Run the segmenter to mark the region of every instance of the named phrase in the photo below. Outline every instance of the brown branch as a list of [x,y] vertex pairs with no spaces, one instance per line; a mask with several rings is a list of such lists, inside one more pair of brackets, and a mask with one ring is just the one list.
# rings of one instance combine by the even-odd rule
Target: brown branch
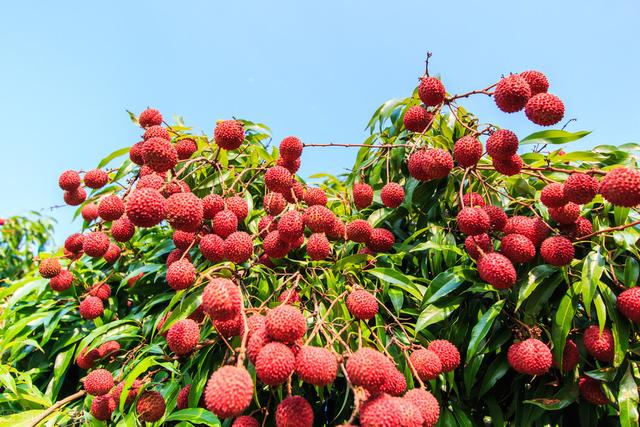
[[619,231],[624,229],[638,225],[640,225],[640,220],[625,224],[618,226],[600,230],[597,231],[577,239],[577,241],[587,240],[594,236],[601,234],[615,231]]
[[83,389],[57,402],[51,406],[33,420],[28,426],[31,427],[36,427],[38,424],[60,408],[68,403],[84,396],[86,393]]

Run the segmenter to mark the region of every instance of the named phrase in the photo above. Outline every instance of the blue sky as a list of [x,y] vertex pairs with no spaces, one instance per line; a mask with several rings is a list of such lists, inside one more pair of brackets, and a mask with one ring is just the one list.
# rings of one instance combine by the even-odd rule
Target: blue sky
[[[578,119],[569,129],[594,131],[579,147],[639,141],[637,97],[640,93],[640,58],[638,52],[640,5],[637,1],[597,2],[538,1],[521,6],[509,1],[470,2],[382,1],[266,2],[262,1],[228,2],[197,1],[175,2],[155,0],[130,2],[10,2],[3,6],[0,28],[0,112],[2,165],[0,169],[0,218],[61,204],[62,194],[57,185],[58,174],[67,168],[89,169],[109,152],[138,141],[140,132],[129,121],[125,109],[137,112],[154,105],[166,115],[183,114],[185,121],[210,135],[217,119],[239,116],[271,125],[276,141],[292,133],[309,142],[360,142],[364,136],[363,128],[376,107],[385,100],[410,94],[423,68],[424,52],[433,51],[431,71],[441,75],[448,92],[458,93],[487,86],[504,74],[533,68],[545,72],[551,81],[550,91],[564,99],[568,118]],[[308,149],[303,156],[302,176],[323,172],[339,173],[353,162],[354,149]],[[487,121],[516,130],[521,137],[537,129],[522,114],[508,115],[498,112],[491,99],[478,97],[463,104]],[[68,207],[51,212],[59,221],[58,242],[81,224],[69,225],[73,209]]]

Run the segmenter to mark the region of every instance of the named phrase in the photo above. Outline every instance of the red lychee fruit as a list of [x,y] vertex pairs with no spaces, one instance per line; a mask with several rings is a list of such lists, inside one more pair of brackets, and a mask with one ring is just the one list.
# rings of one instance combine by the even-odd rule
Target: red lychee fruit
[[231,426],[232,427],[258,427],[260,426],[257,420],[254,418],[250,416],[241,416],[237,418],[236,418]]
[[260,351],[256,360],[255,366],[256,370],[256,374],[260,381],[267,385],[274,386],[284,383],[293,372],[295,367],[295,358],[288,346],[278,342],[272,342],[265,345]]
[[532,96],[530,86],[524,78],[518,75],[510,75],[498,81],[494,93],[494,99],[496,104],[501,111],[508,113],[518,112],[522,110]]
[[220,195],[214,194],[209,194],[202,199],[203,207],[203,219],[213,219],[216,214],[221,211],[225,209],[225,205],[224,200]]
[[484,207],[486,204],[483,197],[479,194],[475,192],[471,192],[463,195],[462,198],[462,207]]
[[369,207],[372,203],[374,194],[373,189],[371,186],[365,183],[357,183],[353,185],[352,193],[354,202],[357,209],[361,210]]
[[312,407],[302,396],[289,396],[282,401],[277,407],[275,416],[277,427],[313,427],[314,416]]
[[94,418],[100,421],[108,421],[110,418],[116,407],[116,403],[114,399],[109,395],[103,395],[97,396],[92,400],[90,411]]
[[526,116],[534,123],[543,126],[551,126],[561,121],[564,116],[564,104],[557,96],[547,93],[540,93],[530,98],[526,105],[525,112]]
[[168,255],[166,261],[166,265],[167,267],[184,257],[185,259],[189,260],[191,259],[188,253],[180,249],[173,249]]
[[184,231],[180,230],[175,230],[172,235],[172,239],[176,248],[184,251],[188,249],[193,243],[196,238],[195,232]]
[[478,270],[481,279],[487,282],[497,289],[504,289],[511,288],[515,283],[517,278],[515,268],[509,259],[503,255],[498,253],[493,252],[491,253],[487,253],[479,259],[477,266]]
[[218,235],[223,238],[225,238],[237,231],[238,223],[238,219],[236,215],[231,211],[229,209],[225,209],[215,214],[213,221],[213,231]]
[[228,320],[213,320],[213,325],[220,336],[221,336],[227,339],[230,339],[237,336],[242,336],[244,329],[244,318],[240,315]]
[[445,89],[441,81],[434,77],[424,77],[420,79],[420,84],[418,90],[419,96],[422,101],[427,107],[432,106],[436,106],[444,102],[445,96]]
[[570,240],[561,236],[555,236],[545,239],[542,243],[540,249],[540,254],[546,263],[556,266],[562,266],[570,264],[574,257],[575,251],[573,246]]
[[373,227],[365,220],[357,219],[347,225],[346,230],[346,234],[348,239],[354,242],[361,243],[367,242],[371,234]]
[[294,289],[285,289],[278,297],[278,301],[282,303],[286,303],[291,304],[299,303],[301,301],[300,294]]
[[119,246],[113,243],[110,243],[108,249],[104,255],[103,257],[108,264],[114,264],[120,256],[121,254],[121,250]]
[[324,348],[303,345],[299,350],[295,359],[295,372],[300,379],[307,383],[318,386],[325,386],[332,383],[335,379],[337,375],[338,365],[336,358],[330,351]]
[[496,231],[502,231],[506,224],[507,220],[507,216],[503,210],[497,206],[493,206],[489,205],[482,208],[489,217],[491,226],[490,225],[491,230]]
[[168,285],[176,291],[189,288],[196,281],[196,270],[192,263],[187,259],[181,259],[174,262],[167,267],[166,280]]
[[466,168],[471,167],[476,165],[482,156],[483,150],[481,142],[477,139],[471,136],[464,136],[456,141],[454,148],[454,157],[455,159],[461,167]]
[[98,209],[98,205],[94,203],[89,203],[82,207],[81,211],[81,215],[86,222],[90,222],[95,220],[98,218],[99,214]]
[[341,220],[335,216],[333,216],[333,224],[326,232],[327,237],[332,240],[336,241],[337,240],[344,240],[346,237],[346,224]]
[[194,153],[198,151],[197,143],[193,139],[189,138],[185,138],[178,141],[175,146],[177,155],[178,155],[178,160],[185,160],[190,158]]
[[108,371],[104,369],[97,369],[88,373],[84,381],[83,387],[87,393],[93,396],[98,396],[107,394],[114,386],[114,382],[113,375]]
[[264,177],[265,184],[270,191],[283,193],[284,194],[288,193],[291,189],[294,181],[293,176],[290,171],[285,168],[281,166],[274,166],[266,170]]
[[146,128],[152,126],[158,126],[162,124],[163,119],[161,114],[158,110],[151,108],[147,108],[139,115],[138,120],[139,123],[142,128]]
[[325,234],[323,233],[313,233],[309,238],[307,242],[307,255],[313,260],[322,260],[328,258],[331,253],[331,246]]
[[66,239],[64,245],[65,249],[72,253],[76,253],[82,251],[83,242],[84,236],[80,233],[73,233]]
[[520,78],[521,77],[528,83],[531,90],[531,96],[534,96],[538,94],[547,92],[549,87],[549,83],[547,77],[542,73],[538,71],[534,70],[530,70],[519,73]]
[[443,370],[442,363],[438,356],[435,352],[422,348],[410,353],[409,359],[416,373],[420,378],[421,380],[426,381],[436,378]]
[[124,214],[125,208],[124,203],[121,198],[115,195],[111,195],[106,197],[101,200],[98,206],[98,213],[101,218],[106,221],[113,221],[118,219]]
[[166,404],[162,395],[156,391],[145,391],[140,397],[136,405],[136,412],[140,421],[147,422],[154,422],[160,420],[164,415],[166,408]]
[[385,383],[389,372],[390,372],[394,365],[382,353],[370,348],[363,347],[350,355],[345,366],[349,379],[354,386],[360,386],[365,388],[371,393],[377,393]]
[[525,263],[530,261],[536,256],[536,248],[532,241],[523,235],[513,233],[515,234],[508,234],[502,238],[501,243],[500,252],[514,263]]
[[520,173],[523,166],[523,162],[521,157],[517,155],[513,155],[508,159],[503,159],[493,158],[492,161],[495,170],[499,173],[506,176],[512,176]]
[[282,158],[289,161],[294,161],[299,158],[300,158],[303,150],[303,144],[301,140],[294,136],[289,136],[284,138],[281,142],[279,146],[279,153]]
[[456,219],[459,230],[464,234],[470,235],[472,236],[486,233],[490,227],[490,220],[488,215],[482,208],[474,207],[464,207],[458,214]]
[[85,235],[83,241],[83,250],[85,254],[89,256],[94,258],[98,258],[102,257],[106,253],[109,248],[109,238],[104,232],[97,231],[91,232]]
[[[131,385],[127,394],[125,397],[125,403],[129,404],[133,402],[137,396],[140,388],[144,384],[140,379],[135,379]],[[123,381],[119,383],[111,390],[110,395],[114,400],[118,404],[119,404],[124,388],[125,382]]]
[[139,141],[131,146],[129,153],[129,157],[132,163],[136,164],[137,165],[143,165],[144,163],[143,152],[144,141]]
[[169,329],[166,337],[168,346],[172,352],[179,356],[185,355],[191,352],[195,348],[199,341],[200,337],[200,330],[196,322],[190,319],[183,319],[174,323]]
[[98,189],[102,187],[107,184],[109,178],[106,172],[99,169],[94,169],[85,173],[84,178],[84,184],[88,187],[94,189]]
[[288,170],[291,174],[295,174],[299,169],[301,165],[301,160],[302,159],[298,158],[294,160],[287,160],[281,157],[276,160],[276,165],[279,166],[283,167]]
[[80,313],[81,317],[86,320],[91,320],[99,317],[103,314],[104,310],[103,302],[100,298],[92,296],[88,296],[79,304]]
[[165,213],[165,198],[156,190],[148,188],[134,190],[129,196],[127,200],[126,211],[127,216],[134,225],[141,227],[151,227],[156,225],[164,219]]
[[39,271],[40,275],[44,278],[52,278],[56,276],[60,273],[62,268],[58,259],[56,258],[46,258],[41,261],[39,267]]
[[569,372],[574,370],[577,365],[579,361],[580,356],[578,348],[575,342],[571,339],[567,339],[565,345],[563,352],[562,363],[562,370],[565,372]]
[[191,384],[188,384],[181,388],[178,394],[176,401],[176,405],[178,410],[181,410],[189,407],[188,400],[191,388]]
[[144,164],[156,172],[164,172],[170,170],[176,165],[178,158],[177,152],[174,146],[167,139],[154,137],[146,140],[143,146],[143,154]]
[[434,340],[428,345],[427,350],[434,352],[440,360],[442,365],[442,372],[449,372],[457,368],[460,364],[460,355],[456,346],[447,340]]
[[299,309],[291,305],[286,304],[282,304],[277,307],[269,311],[265,319],[266,332],[271,339],[282,342],[292,343],[303,337],[306,330],[306,321]]
[[448,151],[441,149],[427,149],[426,154],[424,168],[426,176],[430,179],[437,179],[444,178],[448,176],[453,167],[453,159],[451,155]]
[[267,234],[263,241],[263,247],[266,254],[271,258],[277,259],[285,257],[289,252],[290,248],[290,244],[280,238],[280,234],[277,230],[271,232]]
[[399,396],[403,394],[406,390],[406,379],[402,373],[395,367],[390,370],[384,384],[381,389],[381,392],[389,394],[393,396]]
[[323,233],[328,230],[330,230],[333,225],[335,218],[334,213],[324,206],[316,205],[307,207],[303,214],[303,221],[305,226],[315,233]]
[[116,341],[107,341],[99,346],[97,349],[100,358],[104,358],[105,357],[116,353],[120,351],[121,347],[119,343]]
[[68,170],[62,173],[59,177],[58,184],[59,182],[59,186],[62,190],[69,191],[74,191],[80,186],[81,182],[80,175],[76,171]]
[[66,203],[71,206],[77,206],[83,203],[86,199],[86,191],[81,187],[79,187],[74,190],[68,191],[63,192],[63,198]]
[[356,289],[350,293],[346,300],[346,306],[351,315],[360,320],[368,320],[374,317],[378,312],[378,303],[375,297],[364,289]]
[[597,360],[609,363],[613,361],[614,357],[614,339],[610,329],[604,328],[601,334],[599,326],[595,325],[591,325],[583,332],[583,343],[587,352]]
[[225,257],[230,261],[236,264],[240,264],[246,262],[253,255],[253,242],[250,235],[245,232],[234,232],[225,239],[224,244]]
[[146,141],[152,138],[161,138],[170,141],[171,137],[167,129],[166,129],[160,125],[156,125],[147,127],[143,135],[143,140]]
[[538,339],[531,338],[512,345],[508,352],[507,358],[510,365],[517,372],[533,376],[538,375],[542,375],[549,371],[553,363],[553,358],[549,347]]
[[[422,422],[416,423],[411,422],[407,423],[405,419],[409,412],[403,404],[401,399],[393,397],[387,394],[375,395],[366,400],[361,406],[359,419],[362,427],[375,427],[382,426],[386,427],[397,426],[405,426],[418,427],[422,425]],[[406,401],[413,406],[415,411],[419,412],[411,402]]]
[[380,228],[373,228],[370,235],[366,243],[367,248],[374,253],[381,252],[388,252],[392,250],[395,243],[395,238],[392,232],[386,229]]
[[595,405],[605,405],[609,403],[608,399],[601,387],[602,382],[587,376],[579,378],[579,390],[582,397],[587,401]]
[[565,205],[555,208],[549,208],[549,214],[552,219],[559,224],[564,225],[568,225],[574,223],[580,215],[580,206],[574,203],[570,202]]
[[418,105],[408,107],[403,118],[403,122],[405,127],[408,131],[421,133],[425,131],[432,121],[434,116],[424,108]]
[[563,186],[564,194],[565,198],[569,201],[578,204],[585,204],[591,202],[598,193],[599,184],[595,178],[589,175],[582,173],[572,173],[566,180]]
[[602,180],[600,184],[600,192],[605,200],[616,206],[630,207],[634,207],[640,204],[640,172],[639,170],[622,167],[609,171]]
[[227,209],[233,212],[237,217],[239,221],[243,221],[248,215],[249,208],[247,202],[244,198],[237,196],[233,196],[225,200]]
[[164,178],[158,174],[152,173],[153,174],[145,175],[140,177],[136,186],[137,189],[147,188],[151,188],[159,191],[162,190],[165,185],[165,178]]
[[281,193],[270,192],[265,195],[263,202],[263,206],[265,211],[270,215],[276,216],[283,212],[287,204],[287,201]]
[[266,331],[266,327],[264,325],[258,327],[250,336],[247,342],[247,356],[250,362],[255,365],[259,353],[262,348],[268,343],[272,341],[269,337]]
[[488,234],[485,233],[474,236],[468,236],[465,240],[465,248],[470,257],[474,259],[479,259],[482,253],[493,252],[494,248],[491,239]]
[[302,215],[296,211],[288,211],[283,214],[278,222],[277,229],[280,234],[280,238],[290,243],[292,243],[299,239],[303,235],[304,229],[304,224]]
[[275,220],[273,216],[269,215],[261,217],[258,223],[258,229],[260,237],[264,238],[270,233],[277,230],[277,220]]
[[240,147],[244,141],[245,137],[245,134],[243,126],[241,122],[234,120],[227,120],[223,121],[219,121],[216,125],[214,132],[214,139],[217,146],[222,149],[227,150],[234,150]]
[[72,283],[74,278],[73,273],[68,270],[62,269],[59,274],[51,278],[49,284],[52,290],[57,292],[61,292],[69,289]]
[[89,295],[100,298],[103,301],[107,301],[111,294],[111,289],[109,285],[105,283],[96,283],[88,291]]
[[409,390],[403,398],[413,403],[418,409],[422,415],[424,422],[424,427],[434,427],[438,420],[440,412],[439,403],[431,393],[423,389],[416,388],[411,390]]
[[405,193],[403,187],[399,184],[394,182],[390,182],[383,187],[381,191],[380,195],[382,202],[386,207],[391,208],[396,208],[400,206],[404,200]]
[[517,152],[519,145],[518,137],[512,131],[504,129],[499,129],[491,134],[487,141],[486,146],[487,153],[494,159],[507,160],[511,159]]
[[167,221],[177,230],[192,232],[196,231],[201,225],[203,218],[203,208],[201,200],[197,196],[192,193],[176,193],[166,199],[165,209]]
[[503,229],[504,234],[511,234],[515,233],[523,235],[532,241],[536,247],[540,245],[544,239],[549,235],[549,228],[540,218],[532,218],[521,216],[515,216],[508,219]]
[[429,175],[426,170],[427,163],[429,162],[428,155],[426,150],[418,150],[410,155],[407,161],[407,167],[410,175],[414,178],[420,181],[425,181],[431,179]]
[[587,219],[582,217],[578,217],[574,223],[566,225],[560,225],[560,228],[563,233],[567,235],[570,239],[575,240],[580,239],[592,233],[593,231],[593,226],[591,222]]
[[99,358],[99,352],[95,349],[88,350],[87,348],[83,348],[77,356],[76,363],[81,369],[88,370],[92,368],[94,364],[95,360]]
[[204,394],[204,399],[207,409],[220,418],[229,418],[239,416],[250,404],[252,399],[254,387],[251,375],[244,367],[229,366],[221,367],[213,373],[207,383]]
[[309,206],[317,205],[326,206],[328,200],[324,190],[316,187],[309,187],[305,192],[303,198],[304,202]]
[[627,289],[620,294],[617,299],[617,308],[624,316],[630,320],[635,323],[640,323],[640,288],[638,286]]
[[242,307],[241,302],[241,297],[239,288],[231,280],[223,278],[213,278],[204,289],[202,295],[202,308],[211,318],[219,320],[229,320],[238,316]]
[[546,207],[551,208],[559,208],[566,205],[569,201],[565,194],[564,185],[560,183],[550,183],[545,186],[542,190],[540,196],[540,200]]

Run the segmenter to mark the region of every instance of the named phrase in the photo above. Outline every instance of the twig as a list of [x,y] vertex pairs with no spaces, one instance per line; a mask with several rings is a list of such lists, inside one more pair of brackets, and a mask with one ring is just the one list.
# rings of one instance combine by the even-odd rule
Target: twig
[[61,407],[65,405],[70,402],[82,397],[87,393],[83,389],[57,402],[47,409],[41,414],[34,419],[29,425],[29,427],[34,427],[36,426],[50,415]]

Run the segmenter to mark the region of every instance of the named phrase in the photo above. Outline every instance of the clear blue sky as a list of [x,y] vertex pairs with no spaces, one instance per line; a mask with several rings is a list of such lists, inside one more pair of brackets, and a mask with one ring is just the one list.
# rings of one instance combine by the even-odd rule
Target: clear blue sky
[[[422,71],[425,51],[433,51],[431,71],[441,75],[448,91],[457,93],[493,84],[501,75],[533,68],[545,72],[551,81],[551,91],[564,99],[568,118],[579,119],[569,128],[595,131],[580,146],[639,142],[637,98],[640,93],[640,56],[638,52],[640,5],[637,1],[539,1],[520,5],[516,2],[340,1],[309,2],[213,1],[154,1],[84,2],[80,1],[50,2],[17,1],[4,4],[0,21],[0,123],[1,127],[0,218],[62,203],[62,194],[57,185],[58,173],[68,168],[89,169],[109,152],[138,141],[140,132],[129,121],[125,109],[139,112],[147,106],[157,107],[168,117],[180,113],[191,124],[211,135],[215,120],[235,115],[271,125],[276,141],[292,133],[309,142],[358,142],[364,138],[363,128],[375,108],[387,99],[409,95]],[[310,149],[303,156],[302,176],[322,171],[337,173],[351,164],[355,151]],[[522,116],[501,114],[487,97],[464,103],[484,120],[515,129],[521,137],[537,129]],[[68,225],[73,207],[52,212],[60,220],[58,241],[80,224]]]

